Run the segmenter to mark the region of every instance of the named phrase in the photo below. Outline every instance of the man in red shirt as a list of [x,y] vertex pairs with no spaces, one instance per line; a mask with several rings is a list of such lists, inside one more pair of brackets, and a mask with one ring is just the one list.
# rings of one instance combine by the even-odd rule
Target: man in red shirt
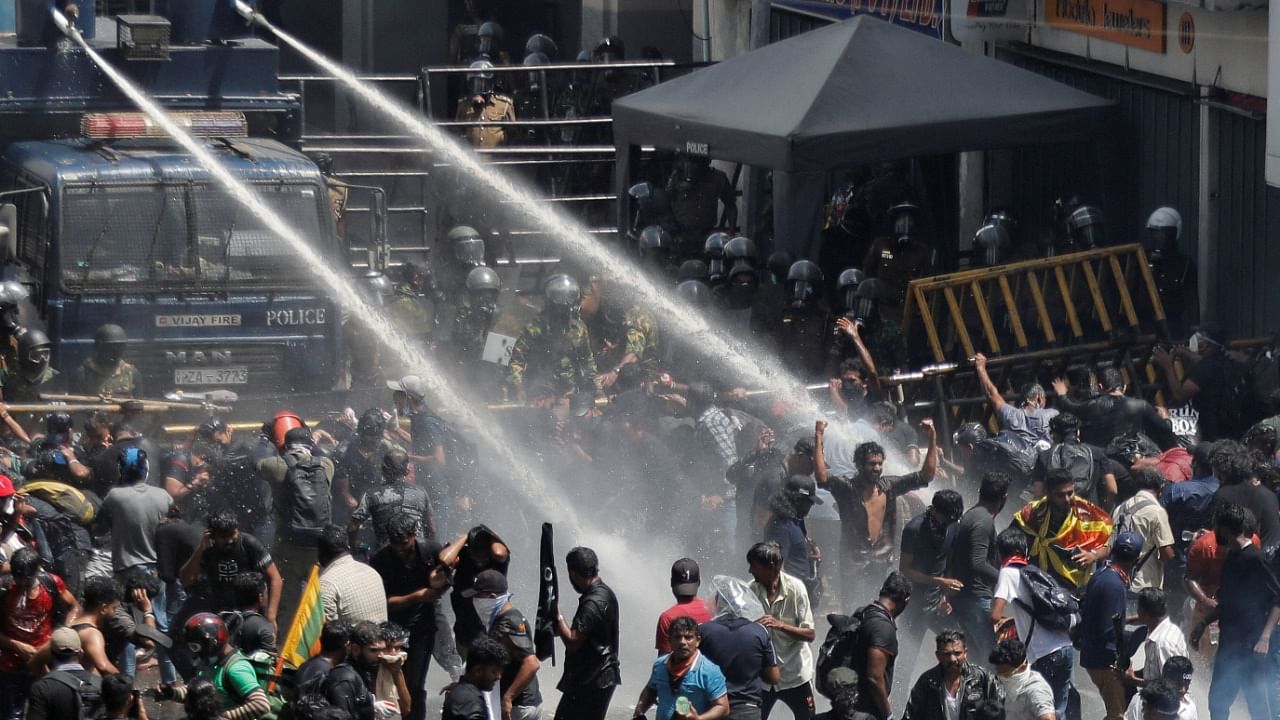
[[711,613],[702,599],[697,596],[700,584],[700,570],[696,562],[689,558],[681,558],[673,564],[671,572],[671,584],[672,592],[676,599],[676,604],[662,613],[658,620],[655,646],[659,655],[670,653],[672,649],[668,637],[668,630],[672,622],[679,616],[690,616],[700,624],[711,620]]
[[32,548],[24,547],[15,551],[10,561],[10,575],[0,587],[0,720],[18,720],[22,717],[27,691],[32,680],[27,664],[48,642],[61,614],[66,612],[65,625],[74,624],[79,611],[78,604],[60,577],[43,571],[38,553]]

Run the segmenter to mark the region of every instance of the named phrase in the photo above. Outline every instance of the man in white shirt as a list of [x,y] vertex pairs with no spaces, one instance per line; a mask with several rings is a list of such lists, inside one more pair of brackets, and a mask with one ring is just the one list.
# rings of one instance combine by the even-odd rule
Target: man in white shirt
[[1155,696],[1161,697],[1161,701],[1170,705],[1168,695],[1173,695],[1176,702],[1176,715],[1169,712],[1160,713],[1158,708],[1151,708],[1156,717],[1174,720],[1199,720],[1196,706],[1189,693],[1193,671],[1193,665],[1189,658],[1184,656],[1173,656],[1164,663],[1161,676],[1154,679],[1145,686],[1142,692],[1134,696],[1124,714],[1124,720],[1145,720],[1150,697]]
[[1134,611],[1133,600],[1137,593],[1148,587],[1162,588],[1164,581],[1164,564],[1174,557],[1174,537],[1167,511],[1161,505],[1158,497],[1164,482],[1163,476],[1153,468],[1140,468],[1132,471],[1132,480],[1138,490],[1135,495],[1122,503],[1114,510],[1115,530],[1112,535],[1112,541],[1123,530],[1135,532],[1143,538],[1143,545],[1129,587],[1129,612]]
[[1172,657],[1189,655],[1185,637],[1181,629],[1168,618],[1166,593],[1160,589],[1147,587],[1138,594],[1137,609],[1138,623],[1147,627],[1147,636],[1143,646],[1144,656],[1144,664],[1140,672],[1136,672],[1131,668],[1126,671],[1126,680],[1129,684],[1141,686],[1145,679],[1160,677],[1165,663]]
[[1027,564],[1028,547],[1026,534],[1016,527],[1010,527],[997,536],[997,549],[1001,558],[1001,567],[993,597],[991,618],[997,629],[997,634],[1009,621],[1005,616],[1010,613],[1019,638],[1024,638],[1026,659],[1030,666],[1043,677],[1053,691],[1055,716],[1065,719],[1068,699],[1072,686],[1072,675],[1075,657],[1068,631],[1052,629],[1034,621],[1031,613],[1033,598],[1022,577],[1022,570]]
[[777,542],[755,544],[747,554],[749,570],[754,580],[749,586],[763,605],[766,615],[758,621],[770,632],[781,674],[779,683],[765,688],[761,710],[761,717],[767,719],[774,704],[780,702],[786,704],[796,718],[811,718],[816,713],[812,682],[815,668],[813,652],[810,645],[817,636],[807,591],[802,581],[783,572],[783,555]]
[[1024,644],[1016,638],[1007,638],[998,642],[988,659],[995,669],[996,676],[1003,689],[1006,700],[1005,708],[1006,720],[1056,720],[1053,692],[1043,677],[1028,665]]

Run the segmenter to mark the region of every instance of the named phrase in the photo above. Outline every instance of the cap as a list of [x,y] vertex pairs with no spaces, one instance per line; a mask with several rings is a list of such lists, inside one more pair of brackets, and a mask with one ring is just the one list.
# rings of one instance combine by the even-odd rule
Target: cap
[[812,477],[804,475],[793,475],[787,478],[785,488],[787,492],[808,499],[812,502],[819,505],[825,504],[817,495],[817,489],[816,482]]
[[471,588],[461,591],[461,597],[470,598],[482,593],[495,593],[500,595],[508,592],[508,585],[506,576],[496,569],[488,569],[477,574]]
[[811,439],[807,438],[802,438],[797,440],[793,447],[793,454],[800,455],[806,455],[812,458],[815,453],[815,447]]
[[851,668],[841,666],[833,669],[826,675],[826,682],[829,689],[834,692],[847,688],[853,687],[857,687],[859,680],[857,672]]
[[1123,562],[1136,560],[1140,555],[1143,544],[1143,538],[1135,532],[1125,531],[1117,534],[1114,539],[1111,552],[1112,559]]
[[700,586],[700,570],[698,564],[692,558],[681,558],[671,565],[671,585],[673,593],[682,596],[696,595]]
[[12,479],[3,473],[0,473],[0,498],[6,498],[15,495],[16,491]]
[[426,392],[426,385],[422,378],[416,375],[408,375],[397,381],[387,381],[386,385],[390,390],[402,392],[416,400],[421,400],[425,398]]
[[285,447],[296,446],[312,446],[314,442],[313,436],[310,430],[305,427],[299,427],[288,430],[284,437],[284,443]]
[[61,627],[53,631],[50,641],[50,649],[55,656],[64,656],[81,653],[82,649],[82,644],[77,632],[69,627]]

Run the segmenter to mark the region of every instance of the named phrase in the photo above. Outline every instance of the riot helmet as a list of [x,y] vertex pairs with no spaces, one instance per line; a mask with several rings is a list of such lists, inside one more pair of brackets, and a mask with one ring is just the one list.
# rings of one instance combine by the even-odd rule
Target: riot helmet
[[638,251],[642,260],[651,265],[661,267],[665,264],[670,255],[673,241],[669,233],[662,227],[655,225],[651,225],[642,229],[638,242]]
[[676,290],[680,298],[690,305],[696,308],[700,308],[705,307],[710,304],[712,295],[709,286],[703,281],[696,279],[689,279],[679,283]]
[[290,410],[282,410],[276,413],[268,428],[268,434],[277,449],[283,449],[286,445],[286,437],[291,430],[306,427],[305,423],[297,414]]
[[[531,69],[528,73],[527,77],[528,81],[528,87],[531,92],[536,93],[540,91],[544,84],[543,80],[545,71],[538,69]],[[540,52],[531,52],[525,56],[522,64],[526,67],[536,68],[537,66],[548,65],[550,62],[548,57],[544,54]]]
[[114,368],[122,360],[128,339],[127,335],[123,328],[115,324],[104,324],[95,331],[93,354],[95,360],[103,370]]
[[11,335],[16,333],[19,327],[19,305],[30,296],[22,284],[15,281],[0,282],[0,330]]
[[728,268],[725,261],[725,247],[732,238],[726,233],[717,231],[709,234],[704,242],[704,256],[708,266],[709,280],[713,285],[724,281]]
[[731,269],[741,263],[745,263],[753,268],[758,266],[758,254],[755,244],[748,238],[744,236],[738,236],[731,239],[724,247],[725,262]]
[[485,250],[485,244],[483,238],[477,230],[469,226],[460,225],[451,229],[447,236],[450,245],[453,258],[464,267],[476,267],[484,264]]
[[793,257],[789,252],[782,250],[777,250],[770,254],[766,262],[766,266],[772,281],[776,285],[782,285],[785,281],[787,273],[794,261]]
[[680,174],[680,179],[684,185],[689,186],[698,181],[710,166],[711,158],[683,153],[677,158],[677,168]]
[[709,272],[707,264],[702,260],[694,258],[686,260],[682,263],[678,269],[676,279],[679,284],[689,280],[696,280],[705,283],[709,280]]
[[549,61],[556,58],[558,54],[558,45],[551,37],[543,33],[535,33],[528,38],[525,45],[525,50],[526,54],[540,53],[546,57]]
[[656,224],[664,224],[663,221],[669,219],[671,210],[670,200],[665,190],[646,181],[634,184],[627,190],[634,203],[635,213],[631,230],[636,231],[646,226]]
[[990,209],[984,218],[983,225],[992,224],[998,224],[1003,225],[1008,229],[1010,236],[1016,235],[1018,224],[1016,217],[1011,209],[1003,206]]
[[787,293],[791,307],[796,308],[809,307],[816,303],[820,295],[823,281],[823,273],[817,264],[808,260],[799,260],[792,265],[788,272],[786,281]]
[[848,311],[854,308],[856,300],[856,291],[858,287],[865,279],[865,274],[861,269],[854,267],[843,270],[837,278],[837,292],[840,299],[842,309]]
[[918,233],[920,217],[920,207],[914,203],[909,201],[903,201],[889,207],[888,214],[894,238],[901,244],[914,238]]
[[223,648],[228,642],[227,626],[217,614],[203,612],[192,616],[183,627],[183,639],[192,657],[199,666],[207,666],[215,662],[221,655]]
[[1077,208],[1071,212],[1067,219],[1067,226],[1070,237],[1074,245],[1080,249],[1089,249],[1105,246],[1105,232],[1103,216],[1098,208],[1086,205]]
[[493,269],[486,266],[479,266],[470,271],[465,280],[465,284],[473,309],[485,316],[491,318],[498,313],[498,299],[501,288],[501,281],[497,272]]
[[379,307],[385,306],[388,298],[394,294],[394,286],[384,273],[374,270],[369,270],[361,277],[360,281],[364,291],[367,302],[372,305]]
[[593,53],[594,57],[598,62],[607,63],[614,63],[624,61],[626,56],[624,43],[621,38],[615,35],[611,35],[603,39],[595,48]]
[[494,93],[494,81],[493,64],[487,60],[477,60],[469,65],[471,71],[466,74],[468,92],[473,96],[486,97]]
[[573,318],[581,298],[580,286],[570,275],[560,273],[549,277],[543,289],[544,299],[544,312],[552,325],[563,328],[568,326]]
[[478,43],[478,51],[482,56],[494,59],[501,51],[501,47],[505,34],[503,29],[499,23],[492,21],[481,23],[477,31]]
[[997,223],[984,225],[976,231],[974,238],[974,246],[976,258],[981,266],[992,267],[1006,262],[1012,245],[1012,240],[1009,230],[1005,225]]
[[1156,262],[1160,260],[1162,255],[1175,250],[1180,239],[1182,230],[1182,219],[1180,213],[1172,207],[1165,206],[1156,209],[1149,217],[1146,224],[1145,244],[1151,261]]
[[60,435],[69,437],[73,428],[73,421],[69,413],[61,411],[56,411],[47,414],[44,419],[45,421],[46,434],[51,437]]
[[852,312],[856,321],[869,326],[879,321],[879,309],[881,301],[886,294],[884,282],[877,278],[870,278],[859,283],[855,292],[855,300]]
[[40,375],[51,363],[51,341],[44,332],[36,328],[24,329],[18,337],[18,353],[21,370],[28,379],[33,379]]

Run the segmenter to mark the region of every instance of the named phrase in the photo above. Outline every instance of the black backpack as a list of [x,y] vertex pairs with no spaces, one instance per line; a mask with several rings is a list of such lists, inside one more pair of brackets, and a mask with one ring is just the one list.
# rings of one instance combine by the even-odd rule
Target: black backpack
[[858,635],[866,608],[865,607],[850,615],[832,613],[827,615],[830,627],[818,654],[815,679],[817,690],[830,700],[834,694],[827,681],[830,672],[840,667],[853,668],[856,660],[856,648]]
[[1002,432],[978,442],[974,448],[974,455],[978,466],[985,471],[1002,471],[1017,477],[1025,478],[1032,472],[1037,455],[1035,447],[1027,443],[1017,436],[1010,433]]
[[332,506],[330,482],[322,465],[314,458],[301,462],[293,453],[285,453],[283,458],[287,466],[283,496],[284,503],[283,514],[287,529],[293,539],[307,538],[318,539],[323,528],[332,521]]
[[1033,626],[1026,639],[1028,643],[1036,625],[1042,625],[1052,630],[1065,631],[1070,629],[1073,619],[1079,612],[1079,604],[1074,595],[1066,590],[1050,575],[1038,566],[1028,564],[1020,568],[1020,575],[1032,598],[1032,602],[1030,606],[1020,599],[1014,598],[1016,602],[1033,617]]
[[106,715],[103,703],[100,686],[95,687],[92,683],[86,682],[66,671],[52,671],[46,677],[70,688],[77,693],[76,709],[79,720],[99,720]]
[[1092,492],[1093,466],[1094,459],[1092,450],[1085,444],[1072,442],[1054,445],[1048,452],[1046,463],[1046,470],[1054,470],[1059,469],[1068,471],[1076,484],[1078,494],[1085,496],[1091,496]]

